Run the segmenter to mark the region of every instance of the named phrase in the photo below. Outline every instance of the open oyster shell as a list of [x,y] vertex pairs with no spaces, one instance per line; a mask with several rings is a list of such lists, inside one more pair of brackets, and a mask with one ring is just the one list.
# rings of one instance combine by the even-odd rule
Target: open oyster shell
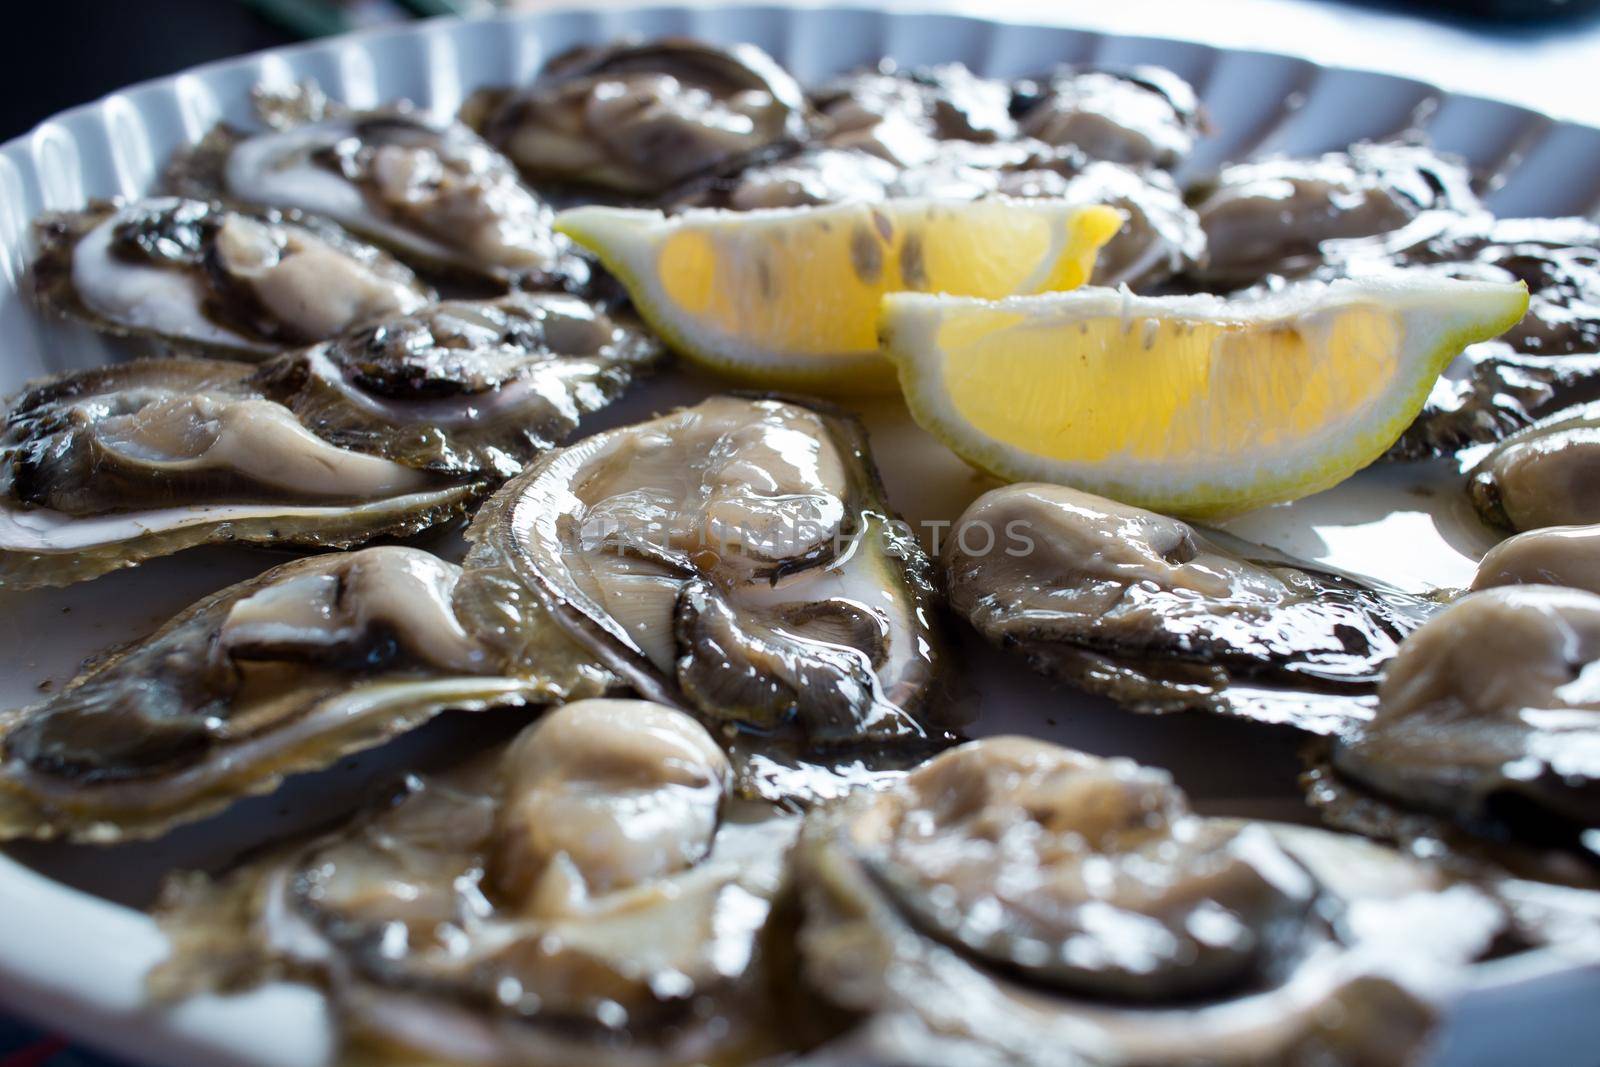
[[958,520],[942,557],[950,605],[992,642],[1021,653],[1035,669],[1115,700],[1133,710],[1158,712],[1200,709],[1327,733],[1371,713],[1381,672],[1403,638],[1439,609],[1437,604],[1284,558],[1271,550],[1160,515],[1061,486],[1019,484],[985,493]]
[[1467,491],[1482,519],[1494,526],[1521,531],[1553,526],[1584,524],[1600,521],[1600,422],[1600,401],[1543,419],[1511,435],[1492,448],[1468,473]]
[[579,288],[589,280],[589,267],[566,238],[552,231],[553,210],[520,180],[513,165],[463,123],[435,119],[402,104],[362,112],[331,105],[314,85],[305,84],[283,94],[256,89],[257,108],[270,128],[252,134],[223,124],[170,164],[163,183],[177,193],[275,209],[291,209],[328,217],[422,268],[533,288]]
[[37,385],[12,404],[0,444],[0,472],[5,491],[0,510],[0,585],[10,588],[71,584],[208,542],[345,547],[382,535],[409,534],[455,517],[487,487],[483,480],[451,478],[329,444],[306,427],[288,409],[261,396],[239,364],[196,360],[149,360],[75,373]]
[[1306,828],[1195,816],[1166,773],[1026,739],[1002,736],[948,750],[882,792],[860,794],[809,815],[794,861],[803,917],[800,939],[803,976],[811,988],[859,1017],[857,1032],[807,1064],[1059,1065],[1410,1063],[1426,1045],[1438,998],[1455,986],[1454,970],[1489,953],[1510,922],[1501,903],[1421,862],[1359,839]]
[[730,168],[802,139],[806,134],[806,103],[797,82],[768,55],[749,43],[726,47],[690,39],[672,38],[577,48],[551,59],[530,88],[479,93],[463,108],[463,118],[499,147],[531,181],[562,183],[644,195],[658,193],[699,173]]
[[292,561],[196,602],[148,637],[104,657],[58,693],[33,707],[0,713],[0,838],[55,837],[96,843],[151,835],[212,813],[243,795],[269,791],[286,774],[315,769],[419,725],[441,711],[540,703],[603,687],[604,672],[551,660],[544,675],[502,676],[493,653],[468,633],[451,605],[460,568],[418,549],[382,547]]
[[540,458],[482,507],[470,527],[463,602],[483,606],[470,625],[504,645],[507,657],[536,664],[552,643],[578,646],[626,680],[640,695],[695,714],[732,749],[742,790],[771,798],[807,800],[838,793],[849,780],[909,762],[948,740],[937,709],[942,649],[927,558],[909,531],[888,512],[860,427],[843,414],[793,401],[721,396],[656,419],[596,435]]
[[449,773],[409,780],[395,800],[307,844],[284,848],[213,885],[198,877],[172,884],[161,917],[175,944],[175,955],[152,975],[151,990],[164,999],[212,986],[239,987],[286,967],[323,983],[332,998],[350,1057],[479,1065],[651,1065],[754,1062],[786,1048],[786,1033],[798,1024],[772,1007],[766,930],[783,884],[783,862],[800,822],[767,806],[729,798],[727,759],[702,726],[677,711],[640,701],[586,700],[554,710],[507,745]]
[[1226,166],[1214,180],[1191,188],[1191,197],[1207,237],[1208,259],[1192,277],[1208,289],[1242,288],[1273,276],[1294,278],[1323,265],[1323,242],[1393,233],[1428,212],[1483,216],[1485,212],[1472,189],[1469,172],[1460,162],[1421,145],[1400,142],[1362,143],[1312,159],[1265,159]]
[[1192,87],[1168,69],[1138,65],[1125,71],[1063,68],[1048,77],[1021,81],[1015,88],[1012,107],[1020,134],[1056,147],[1074,147],[1091,158],[1136,166],[1175,167],[1188,157],[1206,124]]
[[209,542],[346,547],[383,535],[410,534],[450,519],[538,453],[570,435],[584,415],[605,405],[662,352],[656,341],[571,296],[519,294],[492,301],[450,301],[270,361],[253,371],[239,364],[198,360],[148,360],[73,373],[33,385],[7,412],[0,444],[0,586],[62,585]]
[[985,144],[1014,140],[1018,133],[1010,109],[1012,90],[1005,82],[977,76],[961,63],[904,69],[887,60],[875,66],[836,77],[810,92],[809,97],[819,116],[818,142],[827,149],[859,151],[904,169],[936,160],[944,142],[967,142]]
[[333,337],[367,321],[417,310],[434,297],[402,264],[324,222],[276,213],[231,210],[202,200],[157,197],[122,203],[98,200],[82,210],[48,213],[34,224],[40,250],[29,271],[33,297],[44,308],[111,334],[151,339],[173,349],[256,361],[292,347]]
[[1331,742],[1324,761],[1306,780],[1313,802],[1337,825],[1407,842],[1442,842],[1440,848],[1488,858],[1520,875],[1600,886],[1594,831],[1600,824],[1600,704],[1588,685],[1600,656],[1600,596],[1579,590],[1536,585],[1515,585],[1471,593],[1407,638],[1386,673],[1376,714],[1367,722],[1352,724]]

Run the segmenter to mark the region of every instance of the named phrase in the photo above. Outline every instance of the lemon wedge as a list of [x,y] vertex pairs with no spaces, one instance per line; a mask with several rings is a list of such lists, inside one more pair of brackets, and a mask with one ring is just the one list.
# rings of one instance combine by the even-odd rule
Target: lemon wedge
[[914,419],[969,462],[1006,480],[1067,484],[1168,514],[1211,518],[1300,497],[1336,484],[1383,453],[1418,413],[1439,373],[1466,345],[1495,337],[1523,317],[1528,299],[1525,285],[1411,276],[1303,284],[1264,298],[1230,300],[1212,296],[1146,297],[1104,288],[996,301],[904,294],[886,297],[881,329]]
[[564,211],[555,228],[591,250],[624,285],[642,316],[669,344],[694,361],[750,382],[810,388],[857,386],[893,388],[894,372],[878,351],[877,324],[881,299],[886,293],[915,290],[994,298],[1075,288],[1089,280],[1099,250],[1121,226],[1122,214],[1110,207],[1073,205],[1050,199],[996,198],[965,202],[914,199],[742,212],[697,209],[668,217],[659,211],[590,206]]

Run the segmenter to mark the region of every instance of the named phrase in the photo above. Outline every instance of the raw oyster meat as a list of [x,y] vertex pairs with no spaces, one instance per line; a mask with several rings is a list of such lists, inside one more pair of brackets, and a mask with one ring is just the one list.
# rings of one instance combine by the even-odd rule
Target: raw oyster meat
[[1372,239],[1328,242],[1322,247],[1327,260],[1317,273],[1324,277],[1426,271],[1472,280],[1524,282],[1530,291],[1530,308],[1521,322],[1496,341],[1470,346],[1436,385],[1422,413],[1391,450],[1400,459],[1452,453],[1472,444],[1495,441],[1534,422],[1600,399],[1600,226],[1585,219],[1493,219],[1434,213],[1391,235]]
[[270,128],[251,134],[223,124],[169,165],[165,185],[181,194],[325,216],[423,268],[531,288],[578,288],[589,280],[589,267],[566,238],[552,231],[553,210],[520,180],[512,163],[461,122],[441,121],[402,104],[362,112],[332,106],[314,85],[303,85],[286,94],[256,90],[258,109]]
[[1455,969],[1487,954],[1508,925],[1505,908],[1484,892],[1376,844],[1315,829],[1196,816],[1167,774],[1118,759],[1101,759],[1024,737],[995,737],[948,750],[884,791],[858,794],[809,816],[794,858],[803,919],[799,938],[803,977],[813,990],[859,1017],[857,1030],[807,1064],[1052,1065],[1410,1063],[1423,1047]]
[[753,45],[720,46],[684,38],[577,48],[552,59],[529,89],[481,93],[469,102],[462,115],[510,158],[531,181],[567,183],[641,195],[658,193],[701,172],[725,170],[797,142],[806,137],[807,109],[800,86],[772,58]]
[[446,302],[250,368],[216,360],[148,360],[69,374],[35,385],[11,406],[0,439],[0,587],[67,584],[198,545],[215,542],[346,547],[383,535],[410,534],[456,517],[474,500],[575,429],[581,416],[603,406],[660,353],[659,344],[571,296],[523,294],[485,302]]
[[227,542],[347,547],[380,535],[408,534],[457,516],[488,487],[485,481],[444,476],[327,443],[282,405],[267,399],[252,385],[249,367],[219,360],[146,360],[71,374],[36,385],[11,406],[0,443],[0,478],[5,483],[0,515],[0,585],[9,588],[70,584],[202,544]]
[[733,753],[742,790],[774,798],[808,800],[838,792],[851,777],[906,764],[948,740],[936,708],[942,652],[927,558],[908,529],[888,512],[860,428],[841,413],[792,401],[720,396],[665,416],[591,437],[542,457],[490,499],[471,523],[462,600],[484,607],[471,621],[475,632],[497,635],[508,658],[536,664],[552,645],[576,644],[649,699],[689,711],[717,732]]
[[333,337],[367,321],[417,310],[434,296],[406,267],[328,224],[266,212],[236,211],[198,200],[156,197],[121,204],[99,200],[83,210],[46,214],[35,225],[40,251],[30,270],[34,299],[47,310],[77,319],[103,332],[153,339],[171,348],[255,361],[296,346]]
[[985,493],[961,516],[945,546],[943,562],[950,605],[992,642],[1021,653],[1035,669],[1142,711],[1209,710],[1326,733],[1368,713],[1375,702],[1379,675],[1403,638],[1439,609],[1436,604],[1292,560],[1217,531],[1201,531],[1181,521],[1061,486],[1022,483]]
[[327,766],[346,753],[375,745],[448,709],[479,709],[559,699],[574,690],[599,691],[601,672],[573,669],[570,688],[530,675],[503,678],[493,654],[466,630],[451,604],[460,568],[414,548],[379,547],[292,561],[196,602],[150,636],[98,661],[57,694],[29,708],[0,713],[0,839],[46,836],[94,843],[149,836],[212,813],[243,795],[268,791],[285,775]]
[[782,885],[783,862],[800,820],[728,795],[729,769],[724,754],[703,727],[681,712],[641,701],[585,700],[556,709],[499,750],[442,775],[410,778],[395,801],[312,842],[284,848],[214,884],[197,877],[171,885],[162,917],[177,951],[152,977],[152,990],[166,998],[214,985],[243,986],[283,966],[314,976],[330,990],[349,1055],[458,1064],[623,1065],[750,1063],[785,1049],[783,1032],[799,1024],[772,1009],[766,928]]
[[1549,585],[1579,589],[1600,595],[1600,525],[1549,526],[1518,534],[1496,545],[1480,559],[1471,588],[1477,590],[1519,584]]
[[1555,415],[1518,432],[1493,447],[1469,472],[1467,488],[1479,516],[1492,525],[1519,531],[1551,526],[1600,523],[1600,403],[1590,403],[1567,414]]
[[1333,741],[1328,759],[1307,778],[1311,799],[1334,824],[1404,841],[1441,854],[1451,850],[1487,856],[1499,865],[1544,879],[1598,886],[1594,829],[1600,826],[1600,704],[1591,685],[1600,657],[1600,596],[1581,590],[1538,585],[1514,585],[1468,594],[1408,638],[1387,670],[1376,715],[1368,722],[1353,724]]
[[1240,288],[1272,276],[1297,277],[1322,266],[1322,242],[1394,232],[1426,213],[1483,214],[1469,177],[1464,165],[1418,144],[1398,143],[1359,143],[1314,159],[1268,159],[1229,165],[1211,182],[1196,187],[1191,194],[1207,239],[1208,259],[1193,277],[1207,288]]
[[1011,89],[1005,82],[976,76],[963,64],[955,63],[905,70],[886,60],[878,66],[838,76],[809,93],[820,118],[819,143],[827,149],[863,152],[901,168],[932,162],[939,153],[942,142],[957,141],[989,144],[1016,139],[1017,127],[1010,113]]
[[1074,147],[1094,159],[1139,166],[1175,167],[1188,157],[1205,125],[1199,104],[1191,87],[1168,69],[1140,65],[1124,71],[1065,68],[1046,78],[1023,81],[1016,86],[1012,105],[1020,135],[1054,146]]

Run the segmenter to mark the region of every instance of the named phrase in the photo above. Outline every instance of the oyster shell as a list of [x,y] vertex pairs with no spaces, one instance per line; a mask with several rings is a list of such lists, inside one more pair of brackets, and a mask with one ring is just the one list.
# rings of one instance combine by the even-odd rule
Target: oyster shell
[[811,92],[810,99],[820,116],[820,143],[828,149],[864,152],[903,169],[933,161],[940,151],[942,141],[989,143],[1015,140],[1017,126],[1010,113],[1011,89],[1005,82],[977,76],[960,62],[905,70],[887,60],[874,67],[838,76]]
[[518,473],[531,457],[562,442],[577,429],[583,417],[605,407],[662,358],[663,346],[636,323],[570,295],[518,293],[490,301],[449,301],[286,356],[260,369],[251,381],[263,394],[287,407],[320,437],[342,448],[382,455],[416,468],[462,477],[503,479]]
[[330,106],[314,85],[303,85],[284,95],[256,89],[257,109],[273,128],[251,134],[223,124],[170,164],[164,182],[173,192],[268,208],[291,209],[327,217],[404,258],[432,270],[532,288],[576,288],[588,282],[589,267],[566,238],[552,231],[553,210],[520,181],[513,165],[463,123],[435,119],[402,104],[362,112]]
[[[269,791],[286,774],[325,767],[341,755],[380,743],[448,709],[476,709],[557,700],[570,690],[542,677],[502,677],[492,653],[469,634],[450,605],[460,568],[414,548],[382,547],[292,561],[196,602],[148,637],[102,659],[58,693],[33,707],[0,713],[0,838],[57,837],[93,843],[156,835],[172,825],[206,816],[245,794]],[[573,688],[599,687],[579,670]]]
[[1298,277],[1322,265],[1321,244],[1326,241],[1392,233],[1426,213],[1483,214],[1483,209],[1472,189],[1469,173],[1461,163],[1421,145],[1405,143],[1359,143],[1314,159],[1267,159],[1226,166],[1215,179],[1190,191],[1207,239],[1208,259],[1192,276],[1206,288],[1239,288],[1259,282],[1269,276]]
[[1600,432],[1600,403],[1593,403],[1533,424],[1510,436],[1492,448],[1469,472],[1467,488],[1475,508],[1488,524],[1516,530],[1600,522]]
[[680,712],[640,701],[586,700],[556,709],[498,751],[440,776],[410,779],[397,799],[307,845],[289,847],[213,886],[198,878],[172,885],[162,919],[178,950],[151,978],[156,995],[169,998],[217,983],[237,985],[266,976],[275,963],[312,974],[329,989],[351,1055],[460,1064],[625,1065],[752,1062],[784,1049],[783,1033],[796,1024],[770,1009],[764,932],[782,884],[783,862],[800,820],[726,796],[728,769],[724,754],[701,726]]
[[658,193],[701,172],[727,169],[806,136],[806,104],[798,84],[768,55],[749,43],[727,47],[671,36],[658,40],[576,48],[552,59],[529,89],[480,93],[463,109],[463,117],[499,148],[533,181],[567,183],[643,195]]
[[942,556],[950,605],[992,642],[1020,652],[1034,668],[1140,711],[1207,710],[1326,733],[1367,715],[1375,702],[1379,675],[1403,638],[1439,609],[1433,602],[1367,585],[1214,531],[1203,532],[1180,521],[1061,486],[1019,483],[981,496],[958,520]]
[[794,861],[803,914],[800,942],[803,975],[811,988],[862,1019],[854,1037],[806,1063],[1042,1065],[1409,1063],[1426,1044],[1439,997],[1454,985],[1453,969],[1487,954],[1509,922],[1499,902],[1417,860],[1355,838],[1299,827],[1198,817],[1165,772],[1085,755],[1028,738],[996,737],[949,750],[882,792],[858,794],[809,816]]
[[472,626],[506,644],[508,656],[537,663],[551,642],[575,644],[614,671],[644,697],[694,713],[731,747],[744,791],[774,798],[806,800],[839,792],[849,779],[913,760],[948,738],[934,711],[942,653],[927,559],[909,531],[888,513],[860,428],[842,414],[790,401],[721,396],[656,419],[591,437],[540,458],[482,507],[470,527],[463,600],[484,605]]
[[1525,282],[1530,292],[1529,311],[1522,321],[1495,342],[1471,346],[1438,382],[1419,416],[1390,453],[1402,459],[1452,453],[1472,444],[1495,441],[1538,420],[1600,399],[1600,226],[1583,219],[1492,219],[1435,213],[1395,233],[1373,239],[1329,242],[1322,247],[1327,261],[1318,273],[1325,277],[1421,270],[1467,279]]
[[381,535],[411,533],[456,516],[487,487],[482,480],[450,478],[330,444],[314,434],[286,408],[261,396],[250,383],[247,367],[216,360],[148,360],[71,374],[31,388],[8,411],[0,452],[0,474],[5,490],[0,510],[0,585],[10,588],[69,584],[198,545],[223,542],[347,546]]
[[250,368],[213,360],[148,360],[69,374],[34,385],[7,412],[0,448],[0,587],[67,584],[201,544],[218,542],[346,547],[383,535],[409,534],[448,520],[535,455],[572,433],[582,416],[605,405],[661,353],[659,344],[571,296],[522,294],[484,302],[447,302]]
[[156,197],[121,204],[98,200],[82,210],[48,213],[34,224],[40,251],[31,268],[31,290],[40,306],[108,333],[152,339],[173,348],[255,361],[299,345],[332,337],[366,321],[415,311],[434,297],[402,264],[327,224],[268,212],[236,211],[198,200]]
[[1057,147],[1074,147],[1094,159],[1139,166],[1175,167],[1189,155],[1205,125],[1200,106],[1192,88],[1173,72],[1159,67],[1139,66],[1123,71],[1063,68],[1046,78],[1025,80],[1016,86],[1012,106],[1020,134]]
[[1332,822],[1379,836],[1444,843],[1433,850],[1488,854],[1498,864],[1541,878],[1600,885],[1593,829],[1600,826],[1600,706],[1588,682],[1600,657],[1600,596],[1579,590],[1536,585],[1516,585],[1468,594],[1408,638],[1387,670],[1376,715],[1368,722],[1353,724],[1332,743],[1327,763],[1307,779],[1312,799]]

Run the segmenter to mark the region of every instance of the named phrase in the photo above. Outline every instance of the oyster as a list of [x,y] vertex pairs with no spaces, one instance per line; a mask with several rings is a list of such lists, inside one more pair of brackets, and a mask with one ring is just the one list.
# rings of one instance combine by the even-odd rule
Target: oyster
[[944,141],[991,143],[1016,139],[1016,124],[1010,113],[1011,88],[1002,81],[979,77],[959,62],[903,71],[890,60],[873,67],[837,77],[809,94],[821,119],[820,143],[829,149],[864,152],[902,168],[933,161]]
[[1433,214],[1393,234],[1371,239],[1329,242],[1323,246],[1327,261],[1318,273],[1325,277],[1421,270],[1467,279],[1524,282],[1530,293],[1529,311],[1522,321],[1496,341],[1470,347],[1438,382],[1421,414],[1394,447],[1392,454],[1405,459],[1454,452],[1471,444],[1495,441],[1542,418],[1600,399],[1600,225],[1581,219],[1499,219]]
[[326,224],[264,212],[234,211],[201,201],[161,197],[120,204],[99,200],[83,210],[46,214],[35,225],[40,251],[31,268],[32,291],[39,305],[110,334],[151,338],[175,349],[257,360],[295,346],[332,337],[366,321],[415,311],[434,296],[400,263]]
[[492,91],[470,100],[462,115],[534,181],[568,183],[642,195],[658,193],[699,173],[730,168],[806,137],[806,104],[798,84],[768,55],[750,44],[725,47],[683,38],[576,48],[551,60],[531,87],[522,91]]
[[1471,588],[1477,590],[1509,585],[1529,584],[1561,586],[1600,594],[1600,525],[1552,526],[1515,535],[1497,545],[1484,555],[1477,568]]
[[859,1017],[856,1033],[808,1064],[1057,1065],[1408,1063],[1425,1047],[1439,998],[1454,986],[1453,970],[1488,953],[1508,925],[1504,908],[1491,897],[1422,863],[1360,839],[1300,827],[1198,817],[1165,772],[1086,755],[1024,737],[995,737],[946,751],[883,792],[860,793],[809,816],[794,858],[803,919],[799,937],[803,976],[811,988]]
[[1404,637],[1438,609],[1434,603],[1300,563],[1216,531],[1203,532],[1177,520],[1061,486],[1021,484],[991,491],[974,502],[957,522],[942,558],[951,606],[992,642],[1020,652],[1035,669],[1142,711],[1208,710],[1327,733],[1369,713],[1383,666]]
[[1268,159],[1226,166],[1214,180],[1191,191],[1207,240],[1208,260],[1193,276],[1208,289],[1245,287],[1272,275],[1296,278],[1322,265],[1321,244],[1335,239],[1363,237],[1397,231],[1426,212],[1479,215],[1483,212],[1464,165],[1420,145],[1404,143],[1359,143],[1314,159]]
[[1063,69],[1046,78],[1026,80],[1016,86],[1012,107],[1020,134],[1057,147],[1073,146],[1091,158],[1138,166],[1175,167],[1187,157],[1205,126],[1197,98],[1189,85],[1169,70],[1140,65],[1126,71]]
[[449,301],[281,358],[261,368],[251,380],[264,395],[284,405],[319,436],[338,447],[384,456],[413,467],[460,477],[504,479],[518,473],[530,458],[570,437],[585,416],[606,406],[663,357],[663,346],[637,324],[570,295],[547,293],[511,295],[490,301]]
[[1506,438],[1485,455],[1468,474],[1468,491],[1476,509],[1487,523],[1514,530],[1528,530],[1542,527],[1600,522],[1600,403],[1592,403],[1534,424]]
[[347,1053],[464,1064],[609,1065],[748,1063],[784,1049],[783,1033],[797,1024],[770,1010],[764,931],[781,886],[784,860],[799,819],[727,797],[728,762],[705,728],[679,712],[641,701],[585,700],[554,710],[503,748],[446,774],[409,781],[395,801],[308,844],[286,849],[213,885],[198,877],[171,886],[162,918],[177,951],[152,977],[153,992],[166,998],[216,984],[237,986],[265,976],[276,962],[313,975],[328,987],[347,1043]]
[[567,437],[583,415],[605,405],[661,352],[658,343],[571,296],[519,294],[487,302],[446,302],[250,368],[214,360],[149,360],[74,373],[36,384],[11,406],[0,445],[0,586],[72,583],[206,542],[345,547],[382,535],[408,534],[448,520],[539,452]]
[[[59,837],[92,843],[147,836],[212,813],[242,795],[268,791],[285,775],[326,766],[343,754],[372,746],[447,709],[478,709],[559,699],[569,691],[539,677],[502,677],[492,653],[469,634],[450,605],[460,568],[414,548],[381,547],[292,561],[196,602],[148,637],[102,659],[50,699],[26,709],[0,713],[0,838]],[[600,672],[573,671],[574,688],[599,689]]]
[[794,402],[721,396],[656,419],[591,437],[539,459],[482,507],[470,527],[463,600],[484,605],[472,625],[535,665],[551,643],[575,643],[647,698],[691,712],[719,733],[733,751],[743,791],[781,799],[810,799],[838,792],[849,777],[903,764],[947,740],[934,709],[941,652],[927,558],[906,527],[888,513],[860,428],[843,415]]
[[[1470,593],[1406,640],[1386,673],[1377,713],[1367,722],[1353,725],[1333,743],[1328,765],[1311,778],[1312,798],[1335,823],[1387,836],[1451,838],[1461,833],[1501,846],[1495,859],[1513,866],[1528,860],[1515,854],[1519,844],[1571,854],[1596,885],[1594,828],[1600,827],[1600,706],[1590,684],[1600,657],[1600,596],[1579,590],[1536,585],[1516,585]],[[1541,878],[1561,864],[1540,859]],[[1424,816],[1407,826],[1407,811]],[[1426,822],[1430,817],[1449,828],[1442,831]]]
[[176,157],[165,175],[166,186],[180,194],[325,216],[410,261],[434,270],[534,288],[577,287],[588,281],[589,267],[566,238],[552,231],[553,210],[521,182],[513,165],[463,123],[436,120],[403,104],[364,112],[332,107],[314,86],[304,85],[285,95],[256,90],[258,109],[273,127],[254,134],[220,125],[191,150]]

